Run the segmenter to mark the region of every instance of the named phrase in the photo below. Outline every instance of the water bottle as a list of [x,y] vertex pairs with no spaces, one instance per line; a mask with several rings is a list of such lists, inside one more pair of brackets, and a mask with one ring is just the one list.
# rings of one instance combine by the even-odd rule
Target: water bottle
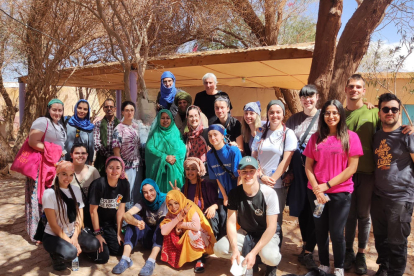
[[78,271],[79,269],[79,260],[77,256],[72,262],[72,271]]
[[263,133],[262,132],[261,133],[262,129],[260,126],[259,131],[257,131],[253,141],[252,144],[252,152],[255,151],[259,150],[258,149],[259,144]]
[[253,268],[246,270],[245,276],[253,276]]
[[[313,216],[316,218],[320,218],[321,215],[323,211],[325,204],[319,203],[318,200],[316,200],[314,201],[315,205],[315,209],[313,213]],[[323,194],[325,195],[326,198],[327,196],[328,201],[330,200],[329,196],[327,194]]]

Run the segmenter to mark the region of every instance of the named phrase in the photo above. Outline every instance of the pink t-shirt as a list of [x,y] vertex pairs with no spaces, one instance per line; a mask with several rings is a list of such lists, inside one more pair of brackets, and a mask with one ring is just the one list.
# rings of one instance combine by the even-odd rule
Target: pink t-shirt
[[[340,140],[333,136],[329,136],[323,141],[316,145],[316,142],[319,135],[320,134],[316,133],[311,136],[303,154],[307,157],[314,159],[315,161],[313,168],[316,179],[319,184],[325,183],[339,174],[348,167],[348,157],[342,148]],[[363,156],[363,151],[359,137],[355,132],[348,130],[349,136],[349,156]],[[354,189],[354,184],[351,176],[349,179],[327,190],[326,193],[333,193],[348,192],[352,193]],[[312,189],[310,182],[308,182],[308,188]]]

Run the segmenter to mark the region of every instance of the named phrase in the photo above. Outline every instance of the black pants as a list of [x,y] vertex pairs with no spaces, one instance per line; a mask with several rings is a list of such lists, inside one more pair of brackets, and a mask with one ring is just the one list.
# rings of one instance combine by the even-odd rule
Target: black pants
[[[61,258],[65,261],[71,261],[76,258],[77,254],[77,250],[75,246],[59,237],[44,233],[43,238],[43,245],[46,251],[52,255],[56,255]],[[99,247],[99,242],[96,238],[84,231],[82,231],[78,237],[78,242],[83,252],[88,253],[97,251]]]
[[109,225],[102,227],[104,232],[102,236],[105,240],[107,244],[103,243],[103,251],[99,253],[98,250],[97,250],[92,253],[88,254],[91,259],[95,262],[100,264],[107,263],[110,255],[118,256],[122,256],[123,252],[124,246],[118,244],[117,235],[117,226],[115,225]]
[[213,217],[209,219],[208,220],[213,231],[214,235],[217,241],[220,233],[220,225],[219,210],[216,210],[214,217]]
[[218,232],[217,237],[216,239],[218,240],[225,236],[226,236],[226,230],[227,212],[227,207],[223,205],[223,200],[221,199],[220,198],[221,202],[218,206],[219,207],[217,211],[218,213]]
[[[343,268],[345,256],[345,245],[344,230],[350,208],[351,200],[351,194],[347,192],[329,194],[330,201],[326,203],[324,209],[320,218],[314,218],[316,238],[318,246],[319,258],[321,264],[329,267],[329,234],[331,238],[334,258],[334,268]],[[308,189],[308,196],[313,212],[315,208],[314,200],[317,199],[312,190]]]
[[388,275],[395,276],[403,275],[406,266],[407,256],[407,239],[411,231],[411,221],[413,210],[413,202],[399,202],[391,200],[387,198],[380,197],[374,194],[372,197],[371,216],[375,241],[375,246],[378,253],[377,263],[383,265],[388,268]]
[[305,251],[306,250],[310,252],[313,252],[317,242],[316,241],[315,226],[312,209],[308,199],[306,201],[304,207],[298,218],[299,226],[300,229],[303,242],[306,243],[305,247]]

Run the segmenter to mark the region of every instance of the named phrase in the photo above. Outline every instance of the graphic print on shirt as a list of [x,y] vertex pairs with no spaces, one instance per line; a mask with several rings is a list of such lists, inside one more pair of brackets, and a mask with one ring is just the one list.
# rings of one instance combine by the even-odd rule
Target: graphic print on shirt
[[119,204],[120,204],[123,197],[121,194],[118,194],[116,198],[112,199],[107,199],[101,198],[99,206],[103,208],[111,209],[115,209],[118,210]]
[[378,155],[377,168],[383,170],[388,170],[390,169],[390,165],[392,160],[392,156],[389,152],[391,148],[387,145],[386,140],[387,139],[382,139],[384,140],[381,140],[379,148],[375,149],[375,154],[377,154]]

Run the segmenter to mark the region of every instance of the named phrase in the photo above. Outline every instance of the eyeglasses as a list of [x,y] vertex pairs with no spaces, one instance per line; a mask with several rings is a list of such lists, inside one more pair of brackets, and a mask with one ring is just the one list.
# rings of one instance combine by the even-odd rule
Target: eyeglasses
[[105,109],[113,109],[116,107],[112,106],[104,106]]
[[326,117],[330,117],[331,115],[334,116],[339,116],[339,112],[335,111],[329,112],[331,111],[328,111],[324,113],[325,118]]
[[387,107],[383,107],[381,110],[385,113],[389,113],[390,109],[394,115],[395,114],[398,113],[400,109],[395,107],[390,107],[392,108]]

